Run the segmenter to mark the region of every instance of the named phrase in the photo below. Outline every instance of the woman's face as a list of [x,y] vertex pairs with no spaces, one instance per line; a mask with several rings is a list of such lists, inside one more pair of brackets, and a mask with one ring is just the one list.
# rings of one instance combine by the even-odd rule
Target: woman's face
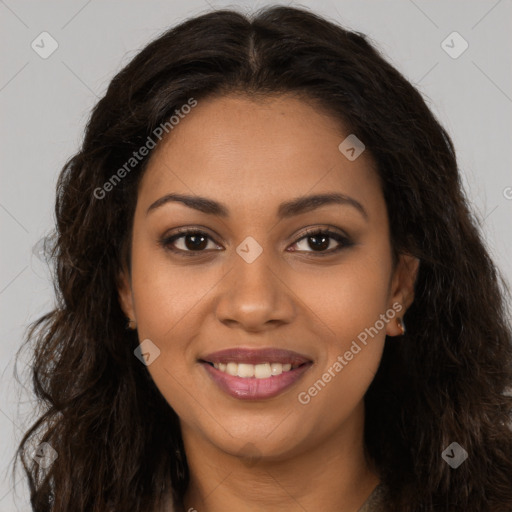
[[[413,275],[416,269],[403,258],[394,271],[386,205],[369,152],[341,151],[339,146],[349,134],[335,121],[304,101],[285,95],[256,101],[235,95],[199,101],[154,151],[139,188],[133,227],[131,278],[125,272],[119,294],[126,315],[136,320],[139,338],[148,356],[148,370],[165,399],[180,417],[184,439],[195,437],[227,453],[244,455],[244,450],[278,458],[309,449],[344,429],[362,430],[363,397],[378,368],[386,336],[400,333],[395,317],[401,317],[412,300]],[[339,195],[340,201],[307,200],[315,195]],[[169,198],[171,193],[191,197],[189,204]],[[177,233],[179,227],[192,230],[192,234]]]

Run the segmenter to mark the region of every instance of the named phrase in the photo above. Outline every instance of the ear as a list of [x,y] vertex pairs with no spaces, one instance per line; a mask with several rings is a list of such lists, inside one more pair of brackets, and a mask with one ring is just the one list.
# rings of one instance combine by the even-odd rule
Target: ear
[[[400,254],[391,282],[390,289],[390,298],[389,307],[396,303],[400,304],[402,308],[397,314],[397,318],[403,318],[405,313],[412,303],[414,299],[414,288],[419,268],[420,260],[412,255],[406,254]],[[387,324],[386,330],[386,334],[390,336],[397,336],[402,333],[396,321],[392,321]]]
[[127,270],[123,268],[118,275],[117,280],[117,287],[119,300],[121,308],[128,319],[132,320],[136,320],[133,296],[131,285],[131,279]]

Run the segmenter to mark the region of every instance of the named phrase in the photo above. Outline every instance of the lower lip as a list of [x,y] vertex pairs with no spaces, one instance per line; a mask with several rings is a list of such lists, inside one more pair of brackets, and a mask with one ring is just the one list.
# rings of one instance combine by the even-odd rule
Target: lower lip
[[256,400],[267,399],[278,395],[296,383],[309,368],[312,363],[307,363],[295,369],[264,379],[259,379],[252,377],[244,378],[230,375],[215,368],[207,363],[201,363],[215,383],[225,392],[229,395],[235,398],[245,400]]

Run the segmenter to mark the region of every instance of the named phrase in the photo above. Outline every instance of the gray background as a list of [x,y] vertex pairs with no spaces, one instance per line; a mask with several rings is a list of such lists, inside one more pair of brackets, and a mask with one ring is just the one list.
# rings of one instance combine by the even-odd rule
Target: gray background
[[[89,111],[105,91],[110,79],[148,42],[169,27],[190,16],[206,12],[215,7],[238,6],[247,11],[270,2],[176,1],[29,1],[0,0],[0,32],[2,55],[0,70],[1,153],[0,222],[1,234],[0,301],[1,320],[0,369],[0,511],[30,510],[26,486],[21,470],[13,481],[10,471],[14,449],[35,413],[34,404],[26,374],[20,386],[13,378],[14,356],[23,339],[27,324],[51,308],[53,291],[48,272],[33,247],[53,226],[54,189],[57,176],[66,159],[77,150]],[[301,3],[348,27],[368,34],[394,65],[421,90],[428,103],[454,140],[465,187],[488,243],[489,250],[508,282],[512,284],[512,237],[510,227],[512,216],[511,130],[512,118],[512,63],[510,57],[512,26],[512,1],[429,1],[338,0]],[[49,58],[43,60],[30,46],[43,31],[48,31],[60,46]],[[469,43],[468,49],[454,60],[440,45],[455,30]],[[26,353],[20,361],[19,370],[23,372],[29,359]],[[458,49],[460,42],[448,43]]]

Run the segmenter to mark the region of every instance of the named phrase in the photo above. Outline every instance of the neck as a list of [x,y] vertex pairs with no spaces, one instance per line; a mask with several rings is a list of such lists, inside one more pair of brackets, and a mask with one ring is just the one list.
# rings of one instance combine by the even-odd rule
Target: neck
[[357,512],[380,481],[377,472],[366,463],[364,456],[363,431],[364,423],[364,409],[361,405],[357,412],[336,432],[319,444],[311,447],[296,450],[294,454],[277,457],[265,457],[244,463],[241,458],[225,452],[186,428],[182,428],[189,468],[190,482],[183,501],[185,511],[218,512],[233,510],[244,512],[264,510],[270,512],[317,510],[336,510],[340,512]]

